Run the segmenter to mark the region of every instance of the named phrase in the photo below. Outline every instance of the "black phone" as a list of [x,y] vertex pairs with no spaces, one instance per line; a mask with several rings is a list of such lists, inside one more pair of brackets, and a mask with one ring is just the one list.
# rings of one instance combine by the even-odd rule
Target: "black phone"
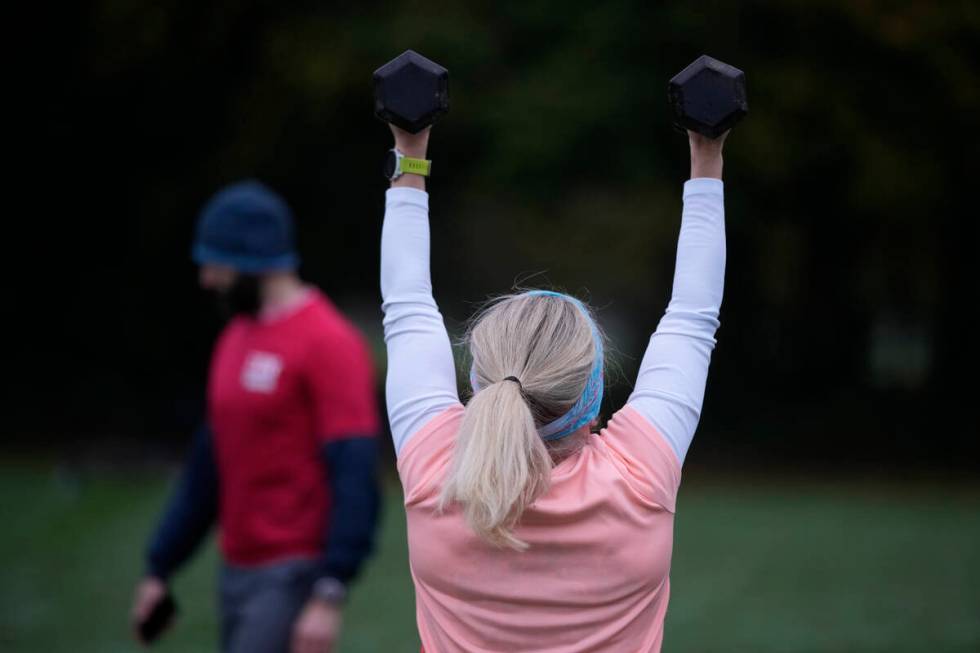
[[165,597],[158,602],[148,616],[140,623],[138,627],[141,640],[148,644],[154,642],[172,621],[176,614],[177,610],[177,605],[172,595],[168,593]]

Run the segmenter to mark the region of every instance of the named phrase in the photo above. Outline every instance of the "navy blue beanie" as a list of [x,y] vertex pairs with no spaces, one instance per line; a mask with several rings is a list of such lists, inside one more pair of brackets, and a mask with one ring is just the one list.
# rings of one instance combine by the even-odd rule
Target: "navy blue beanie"
[[294,245],[292,213],[283,199],[268,187],[254,180],[247,180],[227,186],[214,195],[204,206],[198,220],[192,256],[196,263],[226,265],[244,273],[255,274],[279,270],[292,270],[299,266],[299,258]]

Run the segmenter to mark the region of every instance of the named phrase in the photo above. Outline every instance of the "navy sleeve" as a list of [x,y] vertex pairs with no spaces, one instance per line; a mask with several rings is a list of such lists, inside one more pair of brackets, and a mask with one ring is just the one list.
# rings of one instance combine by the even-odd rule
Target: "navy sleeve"
[[207,534],[216,519],[218,503],[218,478],[210,431],[207,425],[202,425],[196,433],[190,454],[185,464],[180,478],[147,549],[146,558],[148,573],[165,580],[190,557]]
[[380,505],[377,475],[378,446],[376,437],[352,437],[333,441],[323,445],[322,451],[326,469],[326,480],[329,485],[333,499],[331,514],[327,522],[321,573],[347,583],[354,579],[363,563],[373,550]]

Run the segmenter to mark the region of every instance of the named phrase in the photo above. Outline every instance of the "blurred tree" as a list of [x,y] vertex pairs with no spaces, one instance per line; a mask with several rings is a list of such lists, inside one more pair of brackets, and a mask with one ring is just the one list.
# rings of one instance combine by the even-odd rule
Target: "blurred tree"
[[[466,318],[474,302],[531,274],[589,297],[602,309],[629,375],[668,297],[686,155],[684,139],[669,128],[664,93],[667,78],[703,51],[732,62],[748,72],[751,114],[732,137],[728,151],[729,277],[719,348],[711,380],[702,455],[745,448],[832,458],[843,455],[834,446],[861,438],[871,455],[960,457],[976,450],[976,419],[968,411],[978,353],[964,316],[979,294],[972,260],[978,241],[971,191],[980,119],[980,10],[974,2],[792,1],[663,3],[617,0],[601,3],[312,3],[132,3],[108,1],[77,5],[34,62],[39,83],[35,234],[57,275],[16,290],[15,301],[30,319],[14,360],[22,386],[13,419],[16,433],[172,432],[180,427],[174,406],[196,403],[215,325],[195,292],[187,245],[198,206],[220,185],[243,176],[259,176],[283,192],[297,209],[306,275],[351,309],[377,304],[377,249],[385,183],[377,171],[389,137],[371,114],[370,71],[407,47],[417,49],[451,68],[452,113],[434,134],[433,223],[436,292],[453,324]],[[882,351],[915,358],[922,372],[897,386],[881,380]],[[947,447],[924,449],[923,430],[944,427]],[[896,329],[911,339],[896,348],[875,341]],[[376,313],[365,322],[377,334]]]

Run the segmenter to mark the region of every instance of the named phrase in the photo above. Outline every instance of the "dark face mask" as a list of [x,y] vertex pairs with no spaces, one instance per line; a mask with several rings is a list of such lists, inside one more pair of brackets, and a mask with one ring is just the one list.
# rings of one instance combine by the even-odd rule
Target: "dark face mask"
[[243,274],[239,274],[228,289],[214,292],[219,312],[227,319],[242,314],[254,317],[258,314],[261,305],[260,296],[260,285],[258,276]]

